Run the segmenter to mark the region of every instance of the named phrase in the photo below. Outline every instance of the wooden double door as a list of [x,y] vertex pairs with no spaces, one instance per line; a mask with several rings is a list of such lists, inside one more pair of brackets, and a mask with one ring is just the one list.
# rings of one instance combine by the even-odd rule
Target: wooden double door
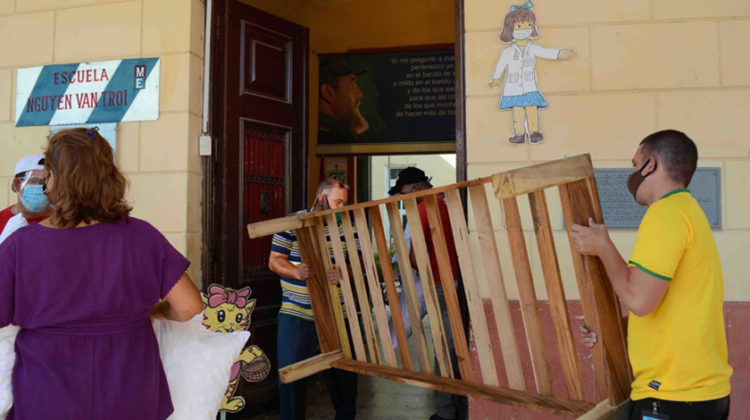
[[263,382],[251,384],[241,380],[237,395],[243,396],[247,403],[246,409],[230,418],[246,418],[277,408],[277,384],[276,343],[277,315],[281,299],[279,279],[267,267],[271,237],[250,240],[245,229],[246,224],[280,217],[306,206],[307,163],[307,91],[308,29],[258,10],[236,0],[215,0],[212,15],[212,133],[215,147],[212,159],[205,165],[204,206],[204,284],[217,283],[235,288],[250,287],[257,303],[252,316],[250,342],[261,347],[270,358],[272,365],[271,375]]

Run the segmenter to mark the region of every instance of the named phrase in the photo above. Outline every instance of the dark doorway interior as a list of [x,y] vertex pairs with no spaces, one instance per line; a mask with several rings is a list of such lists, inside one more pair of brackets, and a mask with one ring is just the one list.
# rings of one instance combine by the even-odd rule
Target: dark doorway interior
[[307,179],[307,85],[308,33],[307,29],[244,4],[237,0],[214,0],[212,54],[212,135],[214,142],[214,156],[205,164],[204,247],[204,284],[217,283],[239,289],[248,285],[258,303],[252,315],[250,344],[256,344],[266,352],[272,363],[271,374],[264,381],[252,384],[241,380],[236,394],[245,398],[247,405],[239,414],[228,418],[244,418],[277,409],[276,319],[281,297],[278,278],[267,269],[271,237],[250,240],[245,231],[246,224],[284,216],[292,210],[305,207]]

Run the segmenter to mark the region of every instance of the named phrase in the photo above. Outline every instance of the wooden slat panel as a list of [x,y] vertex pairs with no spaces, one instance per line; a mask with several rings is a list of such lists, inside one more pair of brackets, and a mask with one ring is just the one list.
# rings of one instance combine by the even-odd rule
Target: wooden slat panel
[[568,316],[568,310],[553,237],[549,217],[545,193],[543,190],[529,194],[529,198],[539,252],[546,284],[552,318],[555,329],[564,378],[569,399],[585,400],[579,363]]
[[323,265],[323,257],[320,253],[313,228],[305,227],[297,230],[296,234],[300,248],[302,260],[309,265],[314,274],[306,281],[311,301],[312,310],[315,315],[315,325],[321,351],[325,353],[341,349],[338,333],[335,327],[336,323],[331,304],[326,277],[326,271]]
[[499,385],[497,372],[483,303],[477,278],[474,269],[468,231],[458,191],[449,191],[446,195],[447,203],[453,238],[461,272],[475,340],[483,383],[490,385]]
[[495,194],[498,199],[502,199],[517,196],[561,184],[588,178],[594,176],[590,156],[586,154],[539,164],[493,175],[492,182]]
[[[408,248],[406,244],[399,211],[397,203],[390,203],[386,206],[389,219],[391,232],[395,249],[401,277],[401,281],[407,304],[407,309],[409,314],[412,336],[414,340],[418,362],[420,367],[420,371],[428,373],[433,373],[432,363],[427,344],[419,308],[418,297],[415,284],[413,277]],[[397,300],[395,304],[399,304]]]
[[515,198],[507,198],[502,200],[506,221],[506,227],[509,239],[511,254],[517,281],[522,312],[538,393],[552,395],[552,387],[550,373],[550,366],[538,312],[537,303],[520,216]]
[[[358,312],[352,291],[352,287],[351,280],[348,273],[346,258],[341,241],[339,228],[335,216],[331,214],[326,216],[326,221],[328,228],[336,265],[336,269],[339,276],[339,281],[346,307],[349,329],[357,360],[362,361],[367,361],[367,356],[364,345],[358,317]],[[357,253],[356,247],[348,253]]]
[[[610,284],[600,260],[595,257],[583,256],[577,252],[569,236],[570,246],[580,292],[583,312],[586,325],[598,335],[599,341],[593,346],[592,351],[597,387],[600,396],[607,396],[611,405],[617,405],[626,399],[630,392],[631,377],[627,356],[624,331],[620,318],[619,305]],[[567,228],[575,223],[587,225],[589,217],[593,217],[598,224],[602,222],[594,208],[599,204],[591,201],[594,196],[590,190],[587,181],[580,181],[560,186],[560,195]]]
[[504,404],[517,406],[547,413],[566,416],[576,416],[584,414],[594,408],[593,404],[588,402],[556,399],[548,396],[461,380],[453,379],[430,375],[419,372],[407,371],[350,360],[340,359],[331,363],[333,367],[353,372],[387,379],[407,384],[459,395],[475,398],[480,398]]
[[[321,259],[326,275],[322,280],[326,283],[334,316],[336,328],[342,352],[345,358],[352,359],[352,354],[339,297],[338,286],[327,282],[327,273],[332,267],[325,232],[322,224],[322,220],[318,220],[313,227],[314,235],[317,240]],[[332,233],[337,234],[338,232]]]
[[[388,243],[385,237],[383,225],[379,206],[369,207],[370,219],[374,234],[379,256],[381,269],[391,312],[391,318],[397,341],[400,356],[403,369],[409,370],[413,370],[403,318],[399,302],[399,298],[395,283],[393,272],[390,259]],[[381,334],[390,334],[390,330],[386,328]]]
[[448,313],[455,350],[462,379],[469,381],[477,381],[474,375],[466,340],[466,336],[461,315],[453,272],[450,262],[451,257],[446,244],[446,237],[443,229],[435,194],[424,197],[429,224],[443,290],[445,302]]
[[373,322],[372,313],[364,280],[362,267],[360,261],[358,249],[351,218],[348,211],[341,213],[342,222],[349,259],[360,310],[362,317],[362,324],[365,334],[368,352],[371,362],[378,363],[380,358],[377,348],[377,341]]
[[[484,185],[468,187],[481,251],[483,258],[487,282],[490,292],[498,335],[500,339],[501,349],[510,388],[520,390],[526,389],[514,327],[505,287],[488,201]],[[462,230],[467,230],[463,215],[463,210],[458,192],[447,192],[448,205],[454,230],[454,239],[458,245],[458,236],[455,232],[455,228],[458,224]],[[468,277],[465,272],[464,278]],[[462,274],[464,264],[462,263]]]
[[412,250],[417,264],[430,325],[431,334],[441,376],[448,377],[454,377],[449,355],[449,351],[438,299],[436,293],[429,255],[417,204],[415,199],[406,199],[404,203],[411,234]]
[[279,369],[279,378],[281,382],[287,384],[310,376],[330,368],[333,361],[343,358],[342,352],[339,350],[335,350],[335,351],[324,353],[318,355]]
[[370,236],[365,214],[363,209],[358,209],[353,212],[360,243],[361,251],[371,297],[378,328],[381,345],[384,358],[387,365],[396,368],[398,364],[396,358],[388,324],[387,316],[381,292],[379,279]]

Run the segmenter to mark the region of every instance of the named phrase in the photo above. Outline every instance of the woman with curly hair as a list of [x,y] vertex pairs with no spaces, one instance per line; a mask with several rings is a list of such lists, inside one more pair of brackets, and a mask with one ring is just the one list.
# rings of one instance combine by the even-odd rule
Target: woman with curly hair
[[129,216],[131,208],[125,200],[127,181],[115,165],[112,149],[95,129],[76,128],[60,131],[50,137],[45,155],[45,190],[54,211],[44,222],[19,229],[0,246],[0,327],[12,324],[22,327],[15,343],[17,356],[12,383],[15,402],[7,419],[166,419],[173,410],[168,386],[160,359],[158,346],[149,316],[185,321],[202,311],[200,295],[185,271],[190,263],[156,229],[146,222]]

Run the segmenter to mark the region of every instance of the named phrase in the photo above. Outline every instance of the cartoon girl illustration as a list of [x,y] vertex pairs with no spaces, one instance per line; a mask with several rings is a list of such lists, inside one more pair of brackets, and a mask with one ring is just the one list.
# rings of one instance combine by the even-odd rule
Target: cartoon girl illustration
[[537,86],[536,57],[552,60],[569,59],[575,54],[574,50],[546,47],[529,41],[539,37],[535,15],[532,10],[533,5],[530,0],[522,6],[513,5],[505,16],[500,38],[503,42],[512,44],[503,49],[488,86],[497,87],[504,72],[506,75],[499,109],[512,109],[514,135],[508,139],[515,144],[524,144],[527,134],[530,144],[538,144],[544,140],[539,125],[539,109],[547,107],[547,103]]
[[[249,299],[251,292],[249,287],[236,290],[212,283],[208,288],[208,295],[202,295],[205,308],[203,324],[207,329],[216,332],[224,332],[243,331],[249,329],[251,314],[256,304],[256,299]],[[244,397],[233,397],[239,384],[240,376],[250,382],[259,382],[265,379],[270,372],[270,361],[263,351],[257,345],[252,345],[242,351],[238,359],[231,368],[230,380],[221,405],[221,410],[232,413],[236,413],[244,408],[245,402]]]

